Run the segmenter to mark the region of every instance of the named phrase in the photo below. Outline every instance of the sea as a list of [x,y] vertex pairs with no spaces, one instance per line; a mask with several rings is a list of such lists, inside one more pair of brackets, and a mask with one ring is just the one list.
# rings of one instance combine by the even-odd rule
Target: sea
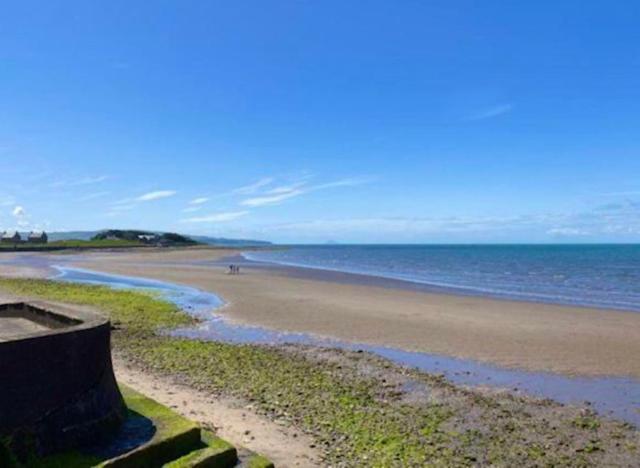
[[284,246],[273,249],[248,251],[243,254],[247,260],[300,267],[344,272],[403,281],[423,285],[428,290],[530,301],[625,310],[640,312],[640,244],[546,245],[300,245]]

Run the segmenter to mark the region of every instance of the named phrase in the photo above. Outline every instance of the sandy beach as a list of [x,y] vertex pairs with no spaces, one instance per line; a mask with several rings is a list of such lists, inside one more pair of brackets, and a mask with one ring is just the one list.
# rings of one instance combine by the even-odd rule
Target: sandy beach
[[465,358],[508,367],[586,376],[608,375],[640,377],[640,362],[633,357],[640,355],[640,314],[636,313],[421,292],[376,285],[354,284],[297,277],[279,269],[243,268],[241,275],[227,275],[225,266],[198,265],[192,262],[218,260],[238,252],[226,249],[192,249],[182,250],[94,253],[85,255],[73,264],[85,268],[120,274],[148,277],[197,287],[217,294],[228,304],[219,311],[232,321],[287,331],[304,332],[351,341]]
[[[587,466],[633,466],[639,433],[624,420],[637,421],[637,386],[624,387],[627,379],[579,379],[533,373],[550,389],[565,392],[551,397],[527,392],[527,384],[517,380],[496,387],[487,382],[466,386],[437,373],[397,365],[374,352],[299,344],[245,346],[221,341],[193,341],[152,331],[157,322],[164,331],[172,316],[145,294],[109,305],[115,296],[131,293],[95,290],[99,303],[81,294],[86,286],[17,280],[4,280],[0,302],[30,299],[33,285],[40,284],[34,297],[81,298],[108,310],[115,326],[112,336],[114,369],[117,379],[204,426],[236,446],[259,452],[282,467],[344,466],[357,466],[371,452],[385,455],[387,467],[399,454],[384,442],[393,437],[415,450],[412,459],[424,461],[434,443],[451,448],[444,457],[444,466],[460,465],[462,460],[477,459],[480,465],[512,465],[531,456],[531,448],[544,441],[545,460],[580,460]],[[268,265],[242,265],[240,275],[227,275],[229,261],[239,261],[237,250],[194,248],[65,253],[47,256],[29,254],[0,263],[0,277],[49,277],[57,265],[155,279],[199,288],[217,294],[227,305],[215,310],[229,321],[285,331],[304,332],[348,341],[437,353],[439,362],[446,356],[458,356],[510,367],[585,376],[638,376],[638,314],[430,293],[378,279]],[[467,434],[467,430],[479,439],[458,453],[458,439],[442,440],[443,434]],[[568,382],[580,382],[598,393],[583,393]],[[429,428],[443,426],[424,437],[425,420]],[[583,398],[564,401],[574,391]],[[486,449],[487,444],[499,444],[496,452]],[[223,329],[227,325],[213,320],[214,327]],[[138,282],[139,287],[153,287],[152,283]],[[367,447],[364,456],[357,451],[360,446]],[[201,302],[193,302],[184,306],[188,309]],[[61,288],[73,288],[60,296]],[[198,301],[206,296],[195,292]],[[608,385],[619,390],[609,393]]]

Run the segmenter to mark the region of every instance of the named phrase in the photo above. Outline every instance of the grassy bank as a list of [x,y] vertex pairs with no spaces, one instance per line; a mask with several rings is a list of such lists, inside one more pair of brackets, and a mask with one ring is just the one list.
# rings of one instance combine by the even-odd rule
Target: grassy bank
[[407,370],[363,353],[317,350],[300,347],[270,347],[184,340],[157,334],[162,329],[193,323],[192,319],[167,302],[139,292],[117,291],[104,287],[66,284],[40,280],[0,280],[0,290],[40,298],[95,306],[110,314],[115,325],[114,344],[118,352],[142,367],[161,374],[176,375],[193,386],[213,393],[236,396],[250,403],[260,411],[284,423],[290,423],[313,435],[326,454],[326,463],[335,466],[462,466],[484,464],[535,466],[569,466],[638,465],[640,435],[626,424],[600,419],[589,411],[563,407],[548,401],[536,401],[507,394],[487,394],[455,387],[440,377]]
[[146,245],[141,242],[115,239],[107,239],[103,240],[66,240],[54,241],[47,243],[21,243],[17,244],[7,243],[0,243],[0,252],[5,251],[51,251],[67,249],[99,249],[122,248],[143,247]]

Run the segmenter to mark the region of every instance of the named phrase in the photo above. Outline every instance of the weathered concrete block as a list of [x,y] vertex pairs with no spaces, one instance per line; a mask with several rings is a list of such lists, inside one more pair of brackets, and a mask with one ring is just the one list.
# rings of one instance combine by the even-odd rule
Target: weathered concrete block
[[0,437],[7,438],[14,452],[20,456],[30,452],[40,455],[66,450],[111,434],[126,417],[126,409],[114,377],[110,349],[110,323],[105,317],[88,311],[41,302],[0,305],[0,422]]

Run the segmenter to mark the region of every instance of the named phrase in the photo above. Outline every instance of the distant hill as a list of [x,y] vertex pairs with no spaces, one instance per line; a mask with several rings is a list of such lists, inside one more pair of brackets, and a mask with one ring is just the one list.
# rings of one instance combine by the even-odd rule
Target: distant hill
[[199,243],[189,237],[174,233],[157,233],[148,231],[132,230],[123,230],[109,229],[111,230],[101,231],[91,238],[92,241],[111,240],[140,241],[145,243],[167,245],[191,245]]
[[[270,242],[258,240],[244,239],[215,238],[215,237],[192,235],[186,235],[184,236],[201,243],[211,245],[226,247],[256,247],[273,245]],[[110,231],[106,229],[98,231],[76,231],[54,232],[47,233],[49,237],[50,242],[64,240],[90,240],[102,233]],[[151,233],[161,235],[165,233],[154,231],[136,231],[137,232]],[[135,230],[125,230],[132,233]]]

